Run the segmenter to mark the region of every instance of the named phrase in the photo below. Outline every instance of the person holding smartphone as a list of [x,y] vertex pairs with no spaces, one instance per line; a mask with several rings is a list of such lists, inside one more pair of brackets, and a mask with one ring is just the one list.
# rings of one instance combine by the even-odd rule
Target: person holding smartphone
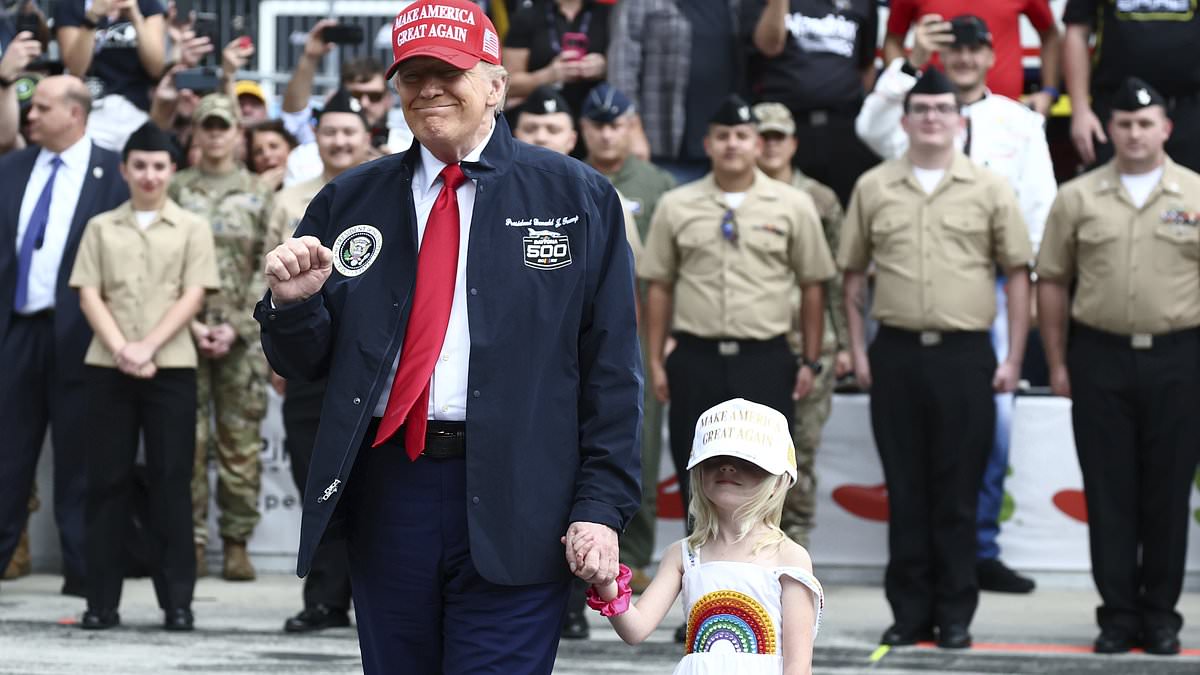
[[102,147],[116,151],[121,150],[127,138],[148,119],[151,89],[163,72],[166,59],[164,6],[159,0],[65,0],[55,4],[54,23],[63,61],[67,71],[85,79],[94,101],[88,124],[89,135]]
[[508,101],[510,110],[515,110],[517,105],[539,86],[550,85],[561,89],[563,97],[573,111],[581,110],[588,91],[606,76],[607,66],[605,54],[609,43],[609,18],[611,6],[590,0],[538,0],[523,8],[514,15],[511,27],[505,39],[504,64],[510,74]]

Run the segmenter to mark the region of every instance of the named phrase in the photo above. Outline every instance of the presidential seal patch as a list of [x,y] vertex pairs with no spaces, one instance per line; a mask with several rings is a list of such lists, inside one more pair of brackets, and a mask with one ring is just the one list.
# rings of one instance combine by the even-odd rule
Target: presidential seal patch
[[572,261],[568,235],[554,231],[528,229],[528,235],[523,237],[524,257],[524,264],[530,268],[546,270],[558,269],[571,264]]
[[360,275],[370,267],[378,256],[382,243],[381,231],[370,225],[362,224],[347,228],[336,239],[332,249],[333,255],[333,266],[342,276],[351,277]]

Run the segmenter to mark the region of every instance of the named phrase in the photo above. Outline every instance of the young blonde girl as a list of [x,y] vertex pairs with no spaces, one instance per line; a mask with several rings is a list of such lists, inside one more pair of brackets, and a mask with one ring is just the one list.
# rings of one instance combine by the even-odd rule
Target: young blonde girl
[[709,409],[699,418],[688,467],[694,488],[689,510],[696,524],[692,535],[667,548],[655,578],[635,605],[630,606],[629,570],[623,566],[616,582],[589,589],[589,605],[606,615],[617,632],[628,644],[639,644],[656,629],[682,590],[687,622],[686,654],[675,670],[675,674],[810,674],[814,639],[818,631],[823,603],[823,590],[813,575],[811,561],[805,549],[788,538],[779,527],[786,492],[796,479],[795,452],[786,418],[776,410],[741,399],[732,399]]

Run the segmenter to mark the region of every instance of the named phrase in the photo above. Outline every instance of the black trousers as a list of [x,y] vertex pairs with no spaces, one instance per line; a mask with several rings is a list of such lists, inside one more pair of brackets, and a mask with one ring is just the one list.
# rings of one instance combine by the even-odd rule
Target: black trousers
[[[1200,171],[1200,91],[1190,95],[1167,98],[1167,113],[1173,124],[1173,129],[1165,147],[1166,153],[1176,162],[1194,171]],[[1106,136],[1108,122],[1111,116],[1111,93],[1096,93],[1093,102],[1093,110],[1105,128]],[[1110,142],[1103,144],[1096,144],[1097,161],[1091,168],[1101,165],[1113,157],[1114,149]]]
[[820,123],[815,125],[813,111],[793,109],[792,113],[796,121],[796,135],[799,149],[793,160],[800,171],[834,190],[843,207],[847,205],[854,186],[860,176],[882,160],[858,138],[854,126],[857,110],[853,113],[830,112],[826,115],[817,113],[816,118]]
[[197,573],[193,546],[190,486],[195,445],[196,401],[195,369],[187,368],[162,369],[147,381],[130,377],[115,368],[88,367],[86,375],[88,424],[86,548],[89,570],[87,598],[89,608],[100,610],[119,607],[124,572],[122,545],[130,523],[134,468],[140,435],[144,442],[150,507],[147,527],[153,543],[151,554],[152,579],[159,605],[162,609],[190,608]]
[[[690,502],[690,487],[687,469],[697,418],[709,408],[730,399],[739,397],[768,406],[784,414],[790,429],[794,418],[794,403],[791,398],[797,373],[796,360],[783,336],[763,341],[706,339],[678,332],[675,336],[677,345],[666,360],[670,399],[668,424],[672,457],[685,510]],[[727,354],[721,354],[722,344]]]
[[1155,337],[1152,349],[1132,349],[1129,336],[1114,336],[1075,323],[1069,339],[1068,364],[1072,388],[1074,434],[1083,477],[1088,515],[1093,577],[1103,602],[1097,611],[1098,625],[1135,631],[1165,626],[1178,631],[1183,620],[1174,609],[1181,593],[1185,566],[1190,493],[1200,455],[1196,438],[1200,437],[1198,367],[1200,331],[1191,330]]
[[987,332],[942,333],[940,344],[923,346],[920,334],[883,326],[868,351],[873,379],[870,395],[872,429],[886,480],[889,503],[889,558],[885,578],[885,591],[897,623],[915,627],[970,623],[978,603],[976,572],[976,510],[983,471],[992,446],[995,421],[992,380],[997,363]]
[[[290,458],[291,473],[299,491],[303,496],[311,461],[327,379],[314,382],[289,380],[282,409],[285,434],[284,447]],[[350,577],[344,539],[327,537],[318,546],[314,554],[309,574],[305,577],[303,595],[305,609],[323,605],[344,611],[349,609],[351,597]]]
[[85,580],[84,521],[86,493],[85,458],[94,435],[84,422],[85,390],[83,378],[68,380],[63,377],[55,350],[53,313],[45,312],[29,317],[13,314],[7,333],[0,337],[0,431],[4,436],[0,446],[0,496],[0,570],[7,567],[28,519],[28,503],[40,453],[49,426],[54,450],[54,515],[59,532],[66,586],[82,593]]

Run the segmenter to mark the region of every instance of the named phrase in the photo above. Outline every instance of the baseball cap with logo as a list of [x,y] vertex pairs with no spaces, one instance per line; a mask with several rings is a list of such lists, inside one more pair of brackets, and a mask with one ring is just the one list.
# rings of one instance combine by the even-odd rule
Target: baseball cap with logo
[[754,105],[752,109],[753,114],[758,120],[757,129],[759,133],[776,132],[789,136],[795,134],[795,123],[793,117],[787,107],[781,103],[765,102]]
[[688,471],[707,459],[722,456],[732,456],[752,463],[773,475],[788,475],[793,485],[797,479],[796,453],[788,423],[783,414],[767,406],[739,398],[726,401],[707,410],[698,418],[690,457],[687,466]]
[[501,50],[499,37],[492,23],[480,6],[468,0],[419,0],[396,15],[392,31],[393,62],[385,76],[389,80],[403,61],[418,56],[429,56],[445,62],[458,69],[468,70],[481,61],[497,65],[501,64]]
[[259,83],[251,80],[239,80],[235,86],[235,94],[239,98],[244,95],[252,96],[258,99],[265,104],[267,100],[264,90]]
[[196,124],[200,124],[209,118],[221,119],[231,126],[236,125],[239,121],[240,117],[237,103],[231,98],[223,94],[208,94],[201,99],[193,115],[193,119]]
[[971,46],[980,44],[993,45],[992,36],[986,22],[978,16],[966,14],[954,17],[950,20],[951,28],[954,39],[953,46]]

